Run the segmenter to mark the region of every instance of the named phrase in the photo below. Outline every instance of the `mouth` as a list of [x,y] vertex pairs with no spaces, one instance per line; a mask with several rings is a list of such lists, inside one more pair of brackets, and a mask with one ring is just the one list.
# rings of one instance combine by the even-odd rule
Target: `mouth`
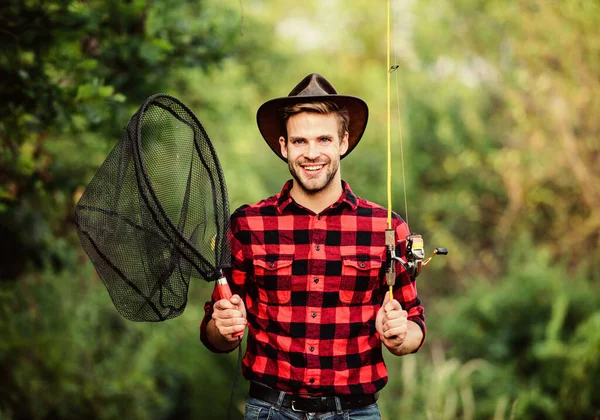
[[323,169],[325,166],[325,164],[311,164],[309,165],[301,165],[301,167],[305,173],[312,176],[320,174]]

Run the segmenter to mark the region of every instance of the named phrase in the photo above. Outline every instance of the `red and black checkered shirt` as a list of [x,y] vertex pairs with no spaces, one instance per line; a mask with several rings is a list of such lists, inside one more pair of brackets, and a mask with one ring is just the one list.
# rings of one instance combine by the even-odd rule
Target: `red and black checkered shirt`
[[[319,395],[371,394],[380,390],[387,383],[387,373],[382,354],[382,345],[375,326],[375,320],[388,287],[385,281],[385,230],[387,226],[387,209],[355,196],[346,182],[342,181],[343,193],[337,202],[318,214],[298,205],[290,196],[292,182],[288,181],[279,194],[253,205],[244,206],[235,211],[231,219],[232,247],[232,271],[228,275],[232,291],[244,297],[247,310],[248,326],[247,350],[242,364],[245,379],[261,382],[275,389],[291,393]],[[421,326],[425,338],[424,312],[417,294],[416,284],[398,263],[394,295],[408,313],[408,318]],[[398,243],[397,252],[403,257],[405,239],[410,230],[397,214],[393,214],[392,221]],[[211,351],[219,352],[206,339],[206,325],[211,318],[215,300],[219,298],[214,292],[212,301],[206,303],[201,336],[204,343]]]

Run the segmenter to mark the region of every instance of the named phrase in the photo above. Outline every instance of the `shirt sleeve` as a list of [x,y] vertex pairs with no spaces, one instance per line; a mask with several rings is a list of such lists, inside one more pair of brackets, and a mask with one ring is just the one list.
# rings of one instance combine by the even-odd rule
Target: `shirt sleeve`
[[[225,276],[233,294],[237,294],[243,299],[245,296],[246,271],[244,267],[243,248],[240,239],[239,219],[232,217],[230,228],[228,232],[231,248],[231,267],[223,270]],[[216,285],[211,296],[211,300],[206,302],[204,306],[204,316],[200,326],[200,339],[206,348],[215,353],[229,353],[235,349],[225,350],[219,349],[213,346],[208,339],[207,332],[207,326],[212,317],[214,310],[214,303],[220,299]]]
[[[403,308],[408,314],[408,320],[415,322],[421,329],[423,333],[423,337],[418,347],[413,353],[417,352],[424,345],[426,334],[426,328],[424,310],[417,292],[416,280],[411,278],[409,274],[400,263],[397,262],[395,267],[396,273],[395,283],[393,289],[393,294],[394,298],[401,303]],[[396,236],[396,254],[405,260],[406,258],[406,238],[410,233],[409,226],[398,217],[397,224],[395,228]]]

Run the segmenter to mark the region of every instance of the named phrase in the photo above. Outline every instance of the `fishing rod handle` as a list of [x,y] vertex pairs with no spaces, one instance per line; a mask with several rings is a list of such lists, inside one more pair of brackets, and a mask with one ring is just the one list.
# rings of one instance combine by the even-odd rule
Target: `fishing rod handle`
[[[228,283],[225,277],[220,277],[216,282],[216,286],[220,298],[230,300],[231,296],[232,298],[232,293]],[[239,337],[243,335],[244,331],[240,331],[240,332],[233,334],[233,337]]]
[[220,298],[229,300],[232,296],[232,293],[227,281],[225,277],[221,277],[216,281],[216,285],[219,295]]

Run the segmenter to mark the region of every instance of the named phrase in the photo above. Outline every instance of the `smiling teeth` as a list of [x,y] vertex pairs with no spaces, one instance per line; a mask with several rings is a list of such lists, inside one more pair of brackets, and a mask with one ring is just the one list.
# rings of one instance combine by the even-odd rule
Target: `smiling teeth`
[[304,169],[310,171],[314,171],[318,170],[322,168],[322,164],[321,166],[308,166],[304,167]]

